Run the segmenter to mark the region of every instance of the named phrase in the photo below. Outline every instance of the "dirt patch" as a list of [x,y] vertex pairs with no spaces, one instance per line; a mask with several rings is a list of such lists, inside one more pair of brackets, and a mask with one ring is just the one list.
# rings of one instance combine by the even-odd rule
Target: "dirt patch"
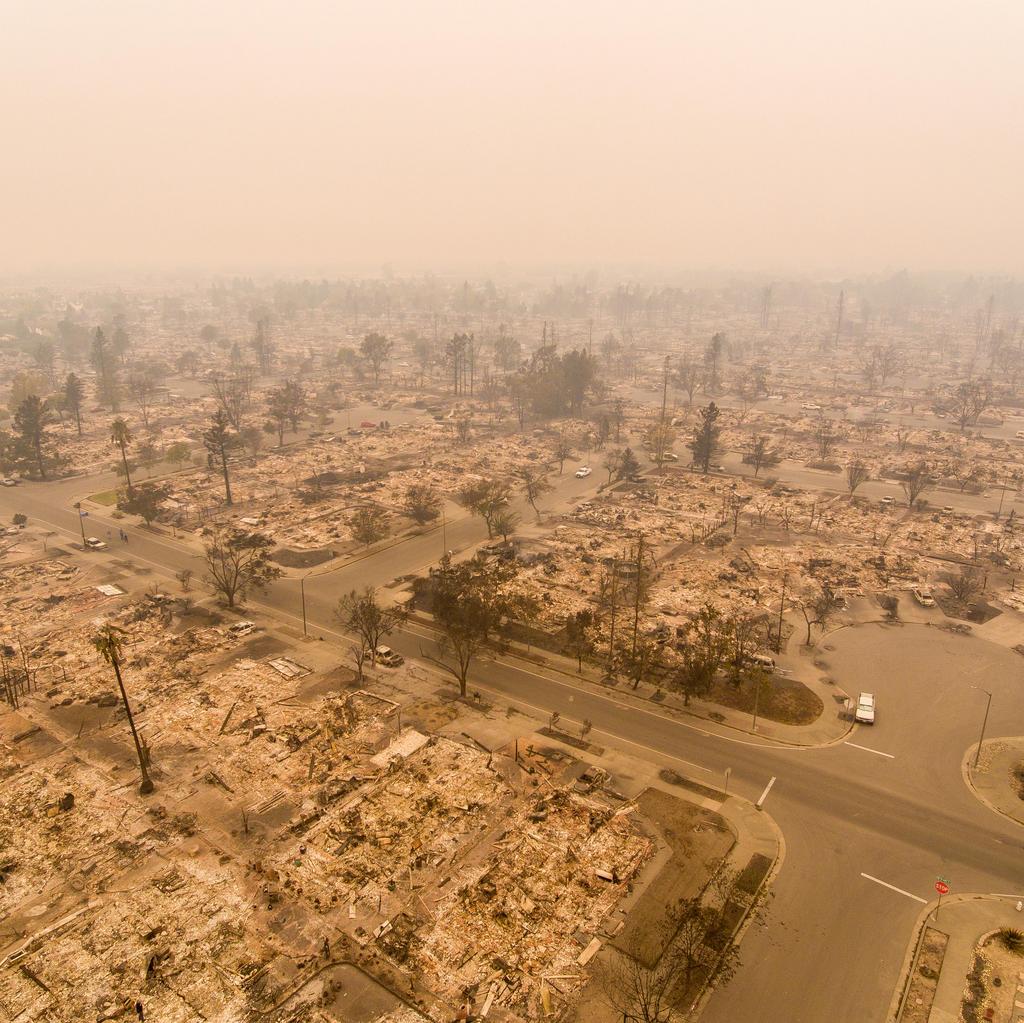
[[624,927],[611,943],[618,950],[632,955],[647,968],[655,967],[672,935],[668,932],[671,909],[679,900],[696,896],[706,887],[715,866],[733,847],[736,840],[723,817],[660,790],[646,789],[637,800],[640,810],[657,828],[662,838],[672,850],[670,857],[637,901],[628,916]]
[[271,560],[280,565],[287,568],[310,568],[324,563],[331,560],[337,556],[336,552],[332,549],[326,548],[307,550],[296,550],[289,548],[278,548],[271,556]]
[[924,929],[916,968],[910,980],[902,1018],[903,1023],[928,1023],[929,1018],[948,941],[948,935],[930,926]]
[[451,702],[444,703],[423,699],[419,699],[403,706],[401,710],[403,721],[421,729],[432,732],[438,731],[455,719],[459,713],[457,705]]
[[[798,680],[776,675],[762,682],[758,701],[758,715],[768,720],[786,724],[803,725],[810,724],[820,717],[824,709],[824,704],[820,697]],[[750,679],[742,679],[738,686],[726,679],[720,679],[715,682],[707,699],[715,704],[753,714],[755,699],[755,682]]]
[[1021,761],[1013,767],[1011,774],[1012,779],[1016,789],[1018,797],[1024,801],[1024,761]]
[[1018,976],[1024,968],[1024,932],[1003,928],[990,935],[976,947],[971,971],[967,976],[967,987],[961,1007],[961,1019],[966,1023],[979,1023],[987,1019],[1012,1019],[1016,996]]

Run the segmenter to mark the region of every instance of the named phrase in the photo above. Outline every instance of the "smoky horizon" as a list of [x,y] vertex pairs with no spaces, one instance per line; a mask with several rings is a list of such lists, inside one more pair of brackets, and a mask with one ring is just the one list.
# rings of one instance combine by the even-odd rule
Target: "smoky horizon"
[[1018,274],[1024,266],[1016,236],[1024,219],[1019,183],[1024,162],[1020,117],[1024,90],[1015,51],[1024,29],[1024,9],[1016,5],[908,2],[897,7],[791,1],[765,9],[658,3],[628,9],[607,3],[546,5],[384,4],[371,10],[351,4],[102,4],[1,4],[0,100],[5,156],[0,173],[0,212],[5,227],[0,272],[6,279],[196,274],[569,274],[600,270],[621,275],[832,275],[893,272]]

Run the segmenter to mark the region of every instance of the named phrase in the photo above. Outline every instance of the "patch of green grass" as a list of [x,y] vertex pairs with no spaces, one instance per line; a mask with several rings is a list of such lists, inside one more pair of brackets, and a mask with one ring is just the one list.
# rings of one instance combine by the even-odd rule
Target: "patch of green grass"
[[117,498],[117,490],[110,490],[105,492],[101,492],[90,496],[88,499],[95,503],[106,506],[112,506],[116,504]]

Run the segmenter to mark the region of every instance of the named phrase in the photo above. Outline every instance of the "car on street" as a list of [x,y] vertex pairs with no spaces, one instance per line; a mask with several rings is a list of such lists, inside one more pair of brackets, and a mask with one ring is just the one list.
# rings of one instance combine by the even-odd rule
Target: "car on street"
[[103,541],[96,537],[92,536],[85,539],[85,547],[92,550],[103,550],[107,548],[107,544]]
[[776,667],[775,660],[770,655],[762,653],[751,653],[746,655],[746,659],[750,665],[757,667],[769,672],[774,672]]
[[891,496],[886,496],[880,499],[880,504],[886,507],[890,507],[895,505],[896,501],[895,497]]
[[923,607],[935,607],[935,600],[931,593],[927,588],[917,587],[912,592],[915,600]]
[[375,658],[377,663],[389,667],[400,667],[404,662],[404,658],[399,654],[389,647],[384,645],[377,645],[375,652]]
[[955,510],[953,506],[946,505],[948,506],[944,506],[942,510],[944,514],[954,514]]
[[588,466],[583,466],[576,470],[575,474],[576,478],[585,478],[589,477],[592,473],[592,469]]
[[14,487],[18,485],[19,481],[13,478],[3,478],[0,482],[4,487]]
[[251,621],[245,620],[241,620],[228,627],[228,631],[229,635],[238,638],[251,634],[255,631],[256,625]]
[[855,714],[855,721],[860,723],[869,724],[875,724],[875,698],[873,694],[865,692],[861,692],[858,698]]
[[813,411],[817,411],[821,409],[821,406],[818,404],[810,402],[806,402],[801,405],[802,410]]

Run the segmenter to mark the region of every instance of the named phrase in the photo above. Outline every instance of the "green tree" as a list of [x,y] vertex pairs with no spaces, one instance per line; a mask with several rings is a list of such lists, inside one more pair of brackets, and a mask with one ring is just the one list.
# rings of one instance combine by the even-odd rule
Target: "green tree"
[[218,465],[222,473],[225,487],[227,506],[233,505],[229,471],[229,461],[231,452],[237,449],[240,444],[239,436],[231,428],[229,420],[223,409],[219,408],[213,414],[209,428],[203,433],[203,442],[208,454],[208,460],[211,467]]
[[97,327],[94,334],[91,355],[92,364],[96,372],[96,395],[99,403],[109,405],[116,414],[119,408],[119,385],[115,357],[110,345],[102,329]]
[[47,452],[45,446],[45,436],[46,428],[53,419],[45,403],[36,395],[30,395],[24,399],[15,412],[13,426],[17,438],[16,449],[20,456],[32,461],[37,468],[41,479],[47,480],[46,465],[55,460]]
[[132,491],[132,484],[127,456],[127,448],[131,445],[133,438],[127,422],[123,418],[119,417],[112,422],[110,435],[111,443],[119,448],[121,454],[129,495]]
[[589,610],[582,610],[567,617],[564,628],[566,649],[578,660],[578,671],[582,672],[583,659],[595,650],[595,646],[590,631],[595,624],[593,613]]
[[441,657],[423,656],[452,675],[458,683],[461,697],[466,698],[469,672],[473,661],[485,646],[503,649],[498,630],[505,621],[530,619],[535,612],[536,604],[517,584],[519,570],[517,562],[479,557],[455,565],[446,554],[438,568],[430,573],[431,611],[440,635],[438,642]]
[[495,520],[509,502],[510,488],[505,482],[494,479],[483,478],[469,482],[459,489],[456,495],[456,501],[472,513],[484,519],[488,532],[488,537],[493,539]]
[[616,478],[621,481],[631,481],[636,479],[640,475],[641,467],[639,462],[632,450],[628,446],[622,450],[620,460],[616,472]]
[[408,487],[405,495],[403,504],[404,512],[418,524],[422,525],[434,521],[440,516],[443,504],[441,496],[436,488],[428,484],[413,484]]
[[685,641],[680,650],[682,662],[681,669],[675,673],[676,680],[684,692],[684,700],[688,706],[692,695],[706,695],[710,690],[716,676],[729,650],[729,639],[720,613],[711,603],[706,603],[685,626]]
[[144,750],[137,731],[130,705],[121,674],[121,666],[123,659],[124,631],[112,625],[104,625],[92,640],[93,646],[113,668],[133,739],[140,767],[141,781],[139,790],[141,794],[149,794],[155,789],[148,772],[148,753]]
[[81,380],[73,373],[69,373],[66,378],[64,386],[64,396],[65,406],[68,412],[75,417],[78,436],[82,435],[81,411],[84,398],[84,388]]
[[722,430],[720,422],[721,411],[713,401],[698,411],[698,423],[693,430],[693,439],[688,443],[693,455],[693,463],[701,468],[703,473],[708,473],[714,459],[719,455],[719,440]]
[[274,546],[273,541],[261,534],[232,529],[217,528],[204,544],[204,558],[207,571],[205,579],[224,600],[229,608],[233,608],[253,589],[264,590],[270,582],[280,577],[281,570],[270,563],[269,556]]
[[147,483],[137,487],[132,491],[126,490],[119,493],[117,503],[118,509],[129,514],[140,515],[148,527],[158,516],[161,504],[169,498],[171,491],[170,485]]
[[374,378],[374,383],[378,385],[382,367],[391,355],[393,343],[383,335],[376,333],[366,335],[360,345],[360,353],[365,360],[370,363]]
[[169,445],[164,454],[165,460],[171,464],[179,467],[189,460],[191,453],[191,448],[186,442],[178,441]]
[[382,539],[388,535],[388,514],[381,509],[369,506],[359,507],[350,517],[348,523],[354,538],[367,546]]

